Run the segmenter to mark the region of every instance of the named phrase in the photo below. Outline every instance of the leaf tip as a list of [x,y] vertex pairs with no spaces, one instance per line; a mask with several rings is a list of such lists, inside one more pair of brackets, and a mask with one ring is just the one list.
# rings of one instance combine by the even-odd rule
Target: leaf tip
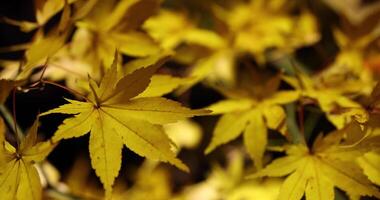
[[211,144],[205,149],[204,154],[206,155],[210,154],[215,148],[215,145],[211,145]]
[[176,161],[172,162],[171,163],[181,170],[187,173],[190,173],[190,171],[189,167],[180,160],[176,159],[174,160]]
[[194,116],[206,116],[213,113],[211,112],[213,111],[206,109],[195,109],[197,110],[193,110],[194,114]]

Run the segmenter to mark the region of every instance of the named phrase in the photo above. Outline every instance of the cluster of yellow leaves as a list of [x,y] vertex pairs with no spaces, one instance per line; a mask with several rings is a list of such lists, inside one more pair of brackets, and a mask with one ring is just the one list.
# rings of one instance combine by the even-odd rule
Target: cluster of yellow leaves
[[[216,20],[215,24],[223,24],[222,27],[212,27],[213,29],[198,28],[195,23],[191,21],[187,15],[183,13],[167,10],[163,10],[156,16],[151,18],[145,22],[144,27],[151,36],[160,42],[163,47],[169,49],[177,48],[180,44],[184,43],[188,45],[190,49],[184,50],[178,50],[177,57],[179,61],[188,63],[190,61],[195,59],[195,61],[191,62],[192,68],[188,75],[195,79],[181,90],[185,90],[194,84],[205,79],[213,82],[218,81],[222,81],[228,85],[234,85],[236,76],[236,70],[235,61],[242,55],[247,53],[252,55],[261,63],[265,63],[265,54],[268,49],[275,48],[279,52],[288,53],[301,46],[312,44],[318,41],[319,37],[317,23],[314,17],[309,12],[303,12],[299,15],[291,15],[291,9],[287,8],[286,1],[282,0],[269,1],[259,0],[253,0],[246,3],[240,2],[234,4],[228,8],[224,8],[216,4],[211,4],[211,9]],[[192,46],[200,46],[207,49],[200,57],[196,51],[204,51]]]
[[[153,39],[143,32],[138,30],[143,21],[154,13],[157,9],[159,5],[159,0],[113,1],[96,1],[98,0],[84,1],[79,0],[73,1],[69,1],[64,7],[64,1],[49,0],[42,3],[43,10],[51,11],[42,15],[37,9],[36,14],[36,19],[40,15],[47,21],[58,12],[63,10],[60,21],[58,26],[46,34],[43,34],[43,27],[44,23],[37,23],[39,28],[32,42],[26,45],[27,49],[25,52],[25,61],[21,66],[22,73],[18,73],[19,61],[1,61],[5,68],[1,75],[2,78],[13,79],[11,78],[24,79],[31,74],[31,70],[44,64],[48,66],[44,76],[54,80],[60,80],[65,79],[68,85],[73,88],[88,90],[86,83],[88,74],[98,80],[104,75],[104,71],[112,64],[113,56],[116,48],[120,54],[137,57],[145,57],[155,55],[160,52],[160,47]],[[166,80],[183,84],[189,81],[176,78],[171,79],[171,75],[164,78],[154,78],[160,81]],[[72,33],[72,41],[69,43],[65,42]],[[75,9],[70,8],[71,3]],[[39,77],[31,77],[35,80]],[[71,32],[76,27],[74,33]]]
[[[357,158],[365,153],[379,148],[379,137],[377,136],[363,140],[358,144],[352,147],[345,145],[341,145],[342,141],[351,143],[350,138],[355,138],[361,131],[359,125],[354,122],[348,125],[343,129],[330,133],[324,137],[321,135],[316,139],[311,149],[302,144],[288,146],[286,149],[287,156],[276,159],[262,170],[250,176],[253,178],[267,176],[278,177],[290,174],[286,179],[281,188],[279,199],[301,199],[304,193],[306,194],[306,199],[334,199],[334,186],[346,191],[351,198],[357,198],[364,195],[380,198],[380,192],[363,173],[359,166],[355,161]],[[365,158],[361,157],[360,160],[363,164]],[[349,138],[344,141],[344,137]],[[371,171],[371,169],[366,169],[366,171]],[[376,175],[372,178],[378,178]]]
[[[64,105],[43,114],[57,113],[74,114],[75,116],[64,121],[51,140],[55,143],[62,139],[81,136],[91,131],[89,150],[93,167],[100,178],[106,190],[106,197],[110,199],[112,192],[112,186],[121,166],[121,151],[124,144],[138,154],[153,160],[169,162],[188,172],[187,166],[177,159],[175,151],[176,146],[166,134],[162,125],[178,121],[192,116],[208,113],[203,110],[190,110],[171,100],[159,97],[172,91],[187,80],[166,75],[156,75],[152,77],[157,70],[167,59],[167,54],[159,54],[159,46],[148,36],[137,30],[141,23],[157,9],[159,2],[155,0],[117,1],[49,1],[37,2],[36,23],[20,22],[8,19],[7,22],[19,26],[22,30],[27,31],[38,28],[35,38],[27,47],[25,54],[25,61],[21,64],[21,74],[15,65],[9,65],[2,73],[2,77],[7,79],[1,80],[1,104],[5,101],[10,91],[23,82],[10,80],[22,80],[30,76],[33,69],[44,63],[48,67],[44,75],[57,80],[64,78],[73,78],[72,85],[80,78],[83,82],[88,73],[99,79],[102,75],[99,86],[93,79],[89,78],[89,86],[84,88],[91,92],[85,102],[69,100],[70,104]],[[21,180],[19,185],[19,176],[10,164],[4,167],[4,178],[9,178],[7,174],[12,173],[12,181],[2,185],[1,189],[16,191],[17,187],[21,187],[18,195],[31,195],[26,191],[20,190],[27,188],[25,180]],[[43,34],[43,26],[49,19],[62,10],[60,23],[47,34]],[[117,59],[119,52],[131,56],[149,57],[135,60],[126,64],[122,70],[119,64],[123,61]],[[7,150],[14,154],[11,158],[19,162],[27,148],[22,144],[22,149],[12,148],[7,144]],[[67,46],[66,41],[74,24],[77,26],[71,43]],[[39,180],[34,179],[37,171],[33,170],[33,184],[40,184]],[[41,199],[40,185],[37,193],[35,199]],[[113,54],[118,49],[114,62],[112,64]],[[9,192],[11,199],[17,192]],[[75,4],[75,8],[73,13],[70,4]],[[108,69],[104,74],[102,69]],[[37,161],[28,159],[28,162]],[[29,164],[27,170],[31,170]],[[22,174],[22,178],[28,177]],[[42,156],[38,161],[43,160]]]
[[[307,75],[299,71],[295,77],[283,76],[281,78],[296,90],[283,91],[277,91],[276,77],[264,82],[262,88],[255,88],[258,84],[249,84],[251,88],[240,86],[243,90],[223,91],[229,99],[220,101],[208,107],[215,114],[223,114],[216,125],[211,142],[206,150],[206,154],[216,147],[232,140],[244,132],[244,144],[259,171],[250,177],[274,176],[279,177],[293,173],[285,181],[280,192],[279,199],[301,199],[305,191],[307,199],[334,199],[334,186],[343,189],[352,198],[357,198],[364,195],[379,197],[380,191],[370,182],[377,183],[379,176],[380,167],[378,157],[379,145],[378,122],[379,118],[371,112],[378,107],[378,97],[379,85],[377,85],[364,105],[349,98],[340,88],[322,87]],[[288,155],[275,160],[261,171],[263,156],[267,142],[267,128],[278,130],[286,135],[288,131],[280,129],[286,116],[281,104],[286,104],[297,100],[301,102],[317,104],[325,114],[328,120],[338,129],[334,132],[328,133],[324,138],[321,134],[314,142],[313,148],[309,149],[305,144],[297,144],[284,146]],[[265,91],[266,96],[260,96],[258,91]],[[256,94],[256,100],[254,96],[254,90]],[[347,145],[342,145],[343,141]]]
[[[378,189],[371,184],[370,180],[378,185],[379,173],[379,156],[378,117],[371,115],[357,103],[344,96],[339,96],[330,93],[319,92],[312,88],[300,91],[299,95],[280,99],[293,101],[300,97],[315,99],[330,121],[339,129],[335,132],[330,133],[324,138],[320,137],[315,140],[313,148],[309,150],[304,144],[286,147],[288,156],[279,158],[252,177],[269,176],[283,176],[295,172],[285,182],[279,195],[279,199],[300,199],[306,190],[306,199],[334,199],[333,187],[336,186],[346,191],[352,198],[364,195],[376,196],[380,195]],[[266,139],[266,128],[264,122],[268,123],[277,119],[283,120],[285,116],[280,106],[277,112],[267,113],[272,118],[265,118],[265,113],[261,114],[259,109],[266,109],[265,104],[258,106],[259,110],[245,101],[234,99],[230,100],[224,100],[208,107],[217,114],[232,111],[227,121],[228,114],[223,115],[215,127],[213,138],[206,152],[218,145],[228,142],[244,131],[244,143],[248,152],[253,158],[257,167],[258,163],[261,165],[262,156],[265,151]],[[337,114],[331,113],[328,106],[334,103],[346,108],[345,112]],[[353,147],[339,146],[345,138]],[[372,98],[376,96],[379,87],[375,87]],[[378,102],[372,99],[371,106],[376,106]],[[244,114],[246,104],[250,114]],[[251,116],[264,115],[259,119]],[[269,98],[263,101],[270,102]],[[250,125],[255,128],[249,129]]]
[[255,1],[250,1],[246,4],[238,4],[229,12],[218,10],[219,17],[223,19],[231,31],[235,34],[234,39],[234,46],[239,49],[248,51],[254,55],[259,61],[263,61],[265,51],[270,48],[277,48],[281,51],[291,51],[295,48],[316,42],[319,38],[316,21],[312,15],[305,10],[298,16],[294,16],[290,14],[290,10],[287,6],[288,2],[283,0],[268,1],[254,0]]

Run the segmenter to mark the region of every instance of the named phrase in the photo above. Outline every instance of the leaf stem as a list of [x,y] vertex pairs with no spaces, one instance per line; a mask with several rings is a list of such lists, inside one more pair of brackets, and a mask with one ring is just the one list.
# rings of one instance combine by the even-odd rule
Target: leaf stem
[[41,80],[41,83],[52,85],[53,85],[60,88],[65,90],[71,93],[72,94],[76,95],[89,102],[93,102],[92,101],[82,94],[74,90],[64,86],[57,83],[51,82],[52,81]]

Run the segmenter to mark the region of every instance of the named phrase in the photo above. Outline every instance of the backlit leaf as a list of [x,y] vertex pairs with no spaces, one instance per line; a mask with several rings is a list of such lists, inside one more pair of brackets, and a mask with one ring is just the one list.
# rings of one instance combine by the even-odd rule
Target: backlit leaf
[[[369,196],[373,196],[379,198],[380,192],[367,178],[356,163],[354,159],[345,159],[345,154],[340,154],[340,149],[345,148],[339,146],[345,132],[344,130],[331,133],[324,138],[320,137],[316,140],[312,150],[308,150],[304,145],[288,147],[287,156],[275,160],[262,170],[250,176],[253,178],[265,176],[283,176],[289,174],[284,183],[280,192],[279,199],[292,199],[297,200],[302,198],[304,193],[306,194],[306,199],[334,199],[333,186],[337,187],[345,191],[350,197]],[[335,142],[332,144],[332,138],[335,138]],[[299,152],[300,147],[305,150]],[[362,147],[364,152],[367,147]]]
[[102,79],[99,86],[90,79],[90,83],[91,93],[87,102],[80,102],[72,100],[69,103],[42,114],[63,113],[75,114],[72,118],[68,118],[59,127],[53,138],[54,141],[74,137],[78,137],[90,132],[89,148],[92,166],[102,182],[106,192],[106,198],[110,198],[112,193],[112,186],[121,166],[121,151],[123,144],[130,149],[141,156],[154,160],[168,162],[187,172],[188,170],[187,166],[177,159],[175,154],[171,149],[171,141],[164,132],[162,127],[158,124],[170,123],[190,117],[207,113],[205,110],[193,110],[183,107],[177,102],[160,97],[154,97],[134,98],[144,91],[148,86],[151,78],[157,69],[161,66],[162,62],[159,60],[151,65],[136,70],[119,79],[117,69],[117,55],[113,64]]
[[42,188],[39,175],[34,165],[36,162],[40,162],[45,159],[55,146],[49,141],[37,143],[37,134],[38,120],[36,120],[26,137],[21,142],[20,147],[14,147],[4,140],[4,131],[0,130],[2,140],[1,147],[1,155],[0,157],[2,160],[0,168],[0,188],[2,199],[8,200],[19,199],[25,199],[40,200],[42,197]]

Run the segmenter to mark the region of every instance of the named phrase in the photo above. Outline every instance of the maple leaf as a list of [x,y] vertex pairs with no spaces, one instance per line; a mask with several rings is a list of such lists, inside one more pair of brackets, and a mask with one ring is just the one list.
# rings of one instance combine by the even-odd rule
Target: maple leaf
[[[357,144],[362,146],[364,145],[368,145],[372,146],[372,149],[358,158],[356,160],[359,166],[363,169],[363,173],[375,184],[380,185],[380,168],[377,166],[380,166],[380,134],[379,123],[380,116],[377,114],[371,114],[369,121],[365,125],[365,134],[362,138]],[[378,102],[378,95],[380,85],[378,84],[375,88],[373,94],[370,96],[377,97],[376,99]],[[377,145],[373,145],[374,141],[378,140]]]
[[262,176],[279,177],[290,174],[286,179],[280,191],[279,199],[289,199],[296,200],[301,199],[305,192],[307,199],[321,199],[325,200],[334,199],[334,186],[346,191],[350,197],[357,197],[366,195],[371,196],[380,197],[380,191],[369,181],[355,161],[360,155],[373,149],[372,146],[376,144],[376,140],[372,141],[370,140],[360,145],[357,145],[350,148],[341,145],[345,137],[352,134],[356,134],[361,130],[359,126],[356,122],[352,122],[343,129],[330,133],[322,139],[322,134],[316,139],[313,146],[310,150],[304,144],[292,145],[286,147],[287,156],[279,158],[275,160],[263,169],[254,174],[249,176],[251,178],[264,177]]
[[188,76],[194,79],[193,80],[181,88],[180,87],[179,93],[181,93],[192,87],[192,86],[201,81],[212,84],[217,82],[218,80],[222,81],[225,85],[229,86],[233,86],[236,82],[235,80],[236,76],[235,65],[235,52],[227,47],[218,50],[214,50],[209,56],[199,59],[194,65],[191,70]]
[[16,78],[18,80],[27,78],[32,72],[33,69],[46,62],[48,58],[53,56],[57,51],[63,47],[65,42],[71,31],[70,27],[71,23],[70,14],[71,16],[71,10],[68,4],[66,2],[63,6],[63,11],[58,25],[55,27],[45,35],[42,29],[39,29],[36,33],[33,40],[25,52],[25,57],[26,61],[23,65],[20,74],[18,74]]
[[[227,82],[233,82],[234,74],[232,64],[233,59],[231,49],[228,45],[228,40],[217,33],[211,30],[197,27],[195,23],[191,21],[185,13],[165,9],[161,9],[158,15],[151,17],[144,23],[143,27],[152,37],[158,41],[163,49],[173,50],[182,44],[186,44],[188,47],[195,46],[201,46],[207,48],[208,52],[200,58],[193,58],[189,59],[196,62],[187,76],[193,79],[189,81],[178,90],[178,93],[182,93],[197,83],[205,79],[213,81],[221,79]],[[184,53],[180,53],[180,56],[185,56],[193,57],[188,55],[181,55]]]
[[274,1],[253,0],[242,3],[236,4],[230,9],[226,10],[217,7],[216,14],[221,21],[226,24],[229,30],[234,37],[233,45],[235,49],[251,53],[259,63],[263,63],[265,60],[264,52],[270,48],[275,48],[279,50],[279,52],[290,52],[294,49],[303,45],[312,44],[319,40],[319,36],[316,19],[307,11],[303,9],[299,15],[291,14],[291,10],[286,1],[282,0]]
[[[279,52],[287,52],[300,46],[313,43],[318,40],[317,28],[315,19],[309,12],[303,12],[298,16],[290,16],[285,8],[285,1],[276,1],[276,3],[266,3],[263,1],[251,1],[248,3],[241,3],[237,4],[232,8],[227,10],[212,4],[211,9],[212,7],[217,18],[217,22],[224,25],[222,29],[216,31],[200,28],[183,13],[163,9],[158,15],[151,18],[146,21],[143,26],[152,37],[159,41],[164,49],[173,49],[177,47],[181,44],[187,44],[187,48],[190,49],[194,46],[200,46],[206,49],[206,54],[202,54],[201,58],[195,58],[188,76],[193,78],[193,81],[182,87],[178,93],[182,93],[200,81],[205,81],[208,83],[222,82],[228,86],[234,86],[236,82],[236,68],[235,61],[239,55],[249,53],[253,55],[259,63],[264,63],[265,59],[264,53],[270,48],[274,48],[279,49]],[[293,31],[295,26],[298,31]],[[256,14],[252,17],[252,13]]]
[[173,77],[169,75],[153,75],[150,83],[146,90],[139,94],[138,97],[153,97],[162,96],[171,92],[172,92],[181,86],[186,84],[192,81],[192,79],[190,78],[183,78]]
[[173,122],[190,117],[207,113],[205,110],[191,110],[182,106],[178,103],[174,101],[160,97],[150,97],[136,98],[136,96],[143,92],[149,84],[151,77],[155,72],[168,57],[163,58],[154,64],[137,70],[119,79],[117,69],[117,55],[111,67],[104,76],[98,86],[94,81],[90,79],[90,87],[92,90],[86,102],[72,100],[68,100],[70,103],[43,113],[45,115],[53,113],[74,114],[74,117],[66,119],[58,128],[52,139],[55,142],[60,140],[74,137],[78,137],[90,132],[89,148],[92,166],[103,184],[106,191],[106,197],[110,197],[113,183],[119,171],[121,164],[121,150],[124,145],[139,155],[153,160],[157,160],[171,163],[184,171],[188,171],[187,166],[177,159],[175,154],[171,149],[172,143],[160,125]]
[[357,161],[359,166],[363,169],[363,173],[374,183],[378,185],[380,185],[380,168],[377,166],[380,166],[380,157],[379,153],[373,152],[369,152],[360,157],[359,157]]
[[328,87],[322,86],[317,84],[317,82],[312,79],[308,75],[301,72],[297,72],[297,77],[283,76],[283,80],[287,82],[297,90],[301,92],[300,97],[306,99],[310,99],[318,104],[324,113],[326,113],[328,120],[335,126],[339,129],[342,128],[353,119],[361,123],[367,122],[368,118],[368,114],[366,110],[358,103],[345,96],[343,91],[338,88]]
[[[234,98],[220,101],[208,107],[207,109],[211,110],[213,114],[223,114],[221,118],[218,121],[213,133],[212,141],[204,152],[209,153],[218,146],[226,143],[238,137],[243,131],[244,144],[255,163],[258,168],[262,168],[262,159],[267,143],[267,129],[270,128],[276,130],[281,130],[285,116],[284,110],[281,106],[282,104],[286,104],[296,100],[299,96],[299,91],[274,91],[277,89],[279,82],[279,76],[270,78],[263,87],[262,91],[265,91],[266,96],[260,97],[251,94],[247,95],[235,95]],[[259,87],[255,87],[254,92]]]
[[50,19],[65,8],[65,4],[72,4],[79,0],[47,0],[42,1],[36,0],[38,1],[34,1],[36,10],[35,9],[35,14],[36,22],[26,21],[20,21],[12,19],[5,17],[1,19],[3,19],[5,23],[19,27],[21,31],[28,32],[30,32],[45,25]]
[[[182,93],[197,83],[204,80],[210,82],[214,82],[220,80],[232,85],[235,79],[234,60],[235,54],[232,46],[228,45],[229,41],[222,35],[214,31],[197,27],[195,23],[190,20],[186,14],[176,11],[162,9],[157,16],[153,16],[145,22],[143,26],[152,37],[159,41],[163,49],[175,49],[181,44],[186,44],[190,48],[193,46],[201,46],[207,48],[207,54],[203,55],[199,58],[192,58],[194,63],[190,63],[193,65],[187,76],[193,79],[181,87],[178,91],[178,93]],[[167,26],[160,26],[164,24]],[[178,53],[181,55],[184,53]]]
[[[143,22],[158,8],[160,1],[156,0],[124,0],[120,1],[112,0],[107,1],[97,1],[89,13],[75,24],[78,28],[74,35],[78,34],[82,34],[82,42],[91,43],[86,52],[87,52],[88,56],[107,67],[111,65],[113,60],[113,55],[114,49],[118,49],[123,54],[131,56],[142,57],[158,53],[160,49],[153,39],[143,32],[138,29]],[[72,44],[73,48],[84,48],[80,41],[79,43]]]
[[[173,77],[169,75],[158,74],[152,76],[151,81],[148,87],[141,93],[136,97],[156,97],[164,95],[174,91],[181,86],[186,85],[194,80],[190,76],[190,78],[184,77],[186,78]],[[136,70],[152,65],[161,59],[166,56],[171,56],[173,53],[170,51],[164,51],[164,52],[146,57],[133,60],[125,64],[123,67],[125,74],[131,73]]]
[[27,135],[21,142],[19,146],[15,147],[5,140],[5,132],[3,120],[0,117],[0,145],[1,143],[0,152],[0,192],[3,200],[26,199],[40,200],[41,198],[42,189],[39,176],[37,170],[34,166],[35,162],[42,162],[55,146],[49,141],[37,143],[38,118],[34,123]]
[[351,38],[349,34],[345,33],[338,29],[334,29],[333,31],[336,42],[340,50],[333,63],[332,63],[314,78],[316,83],[325,87],[332,87],[341,90],[342,92],[369,95],[371,91],[372,87],[375,83],[374,76],[369,69],[365,67],[365,60],[368,55],[366,50],[368,47],[379,35],[378,31],[374,30],[370,33],[357,38]]

